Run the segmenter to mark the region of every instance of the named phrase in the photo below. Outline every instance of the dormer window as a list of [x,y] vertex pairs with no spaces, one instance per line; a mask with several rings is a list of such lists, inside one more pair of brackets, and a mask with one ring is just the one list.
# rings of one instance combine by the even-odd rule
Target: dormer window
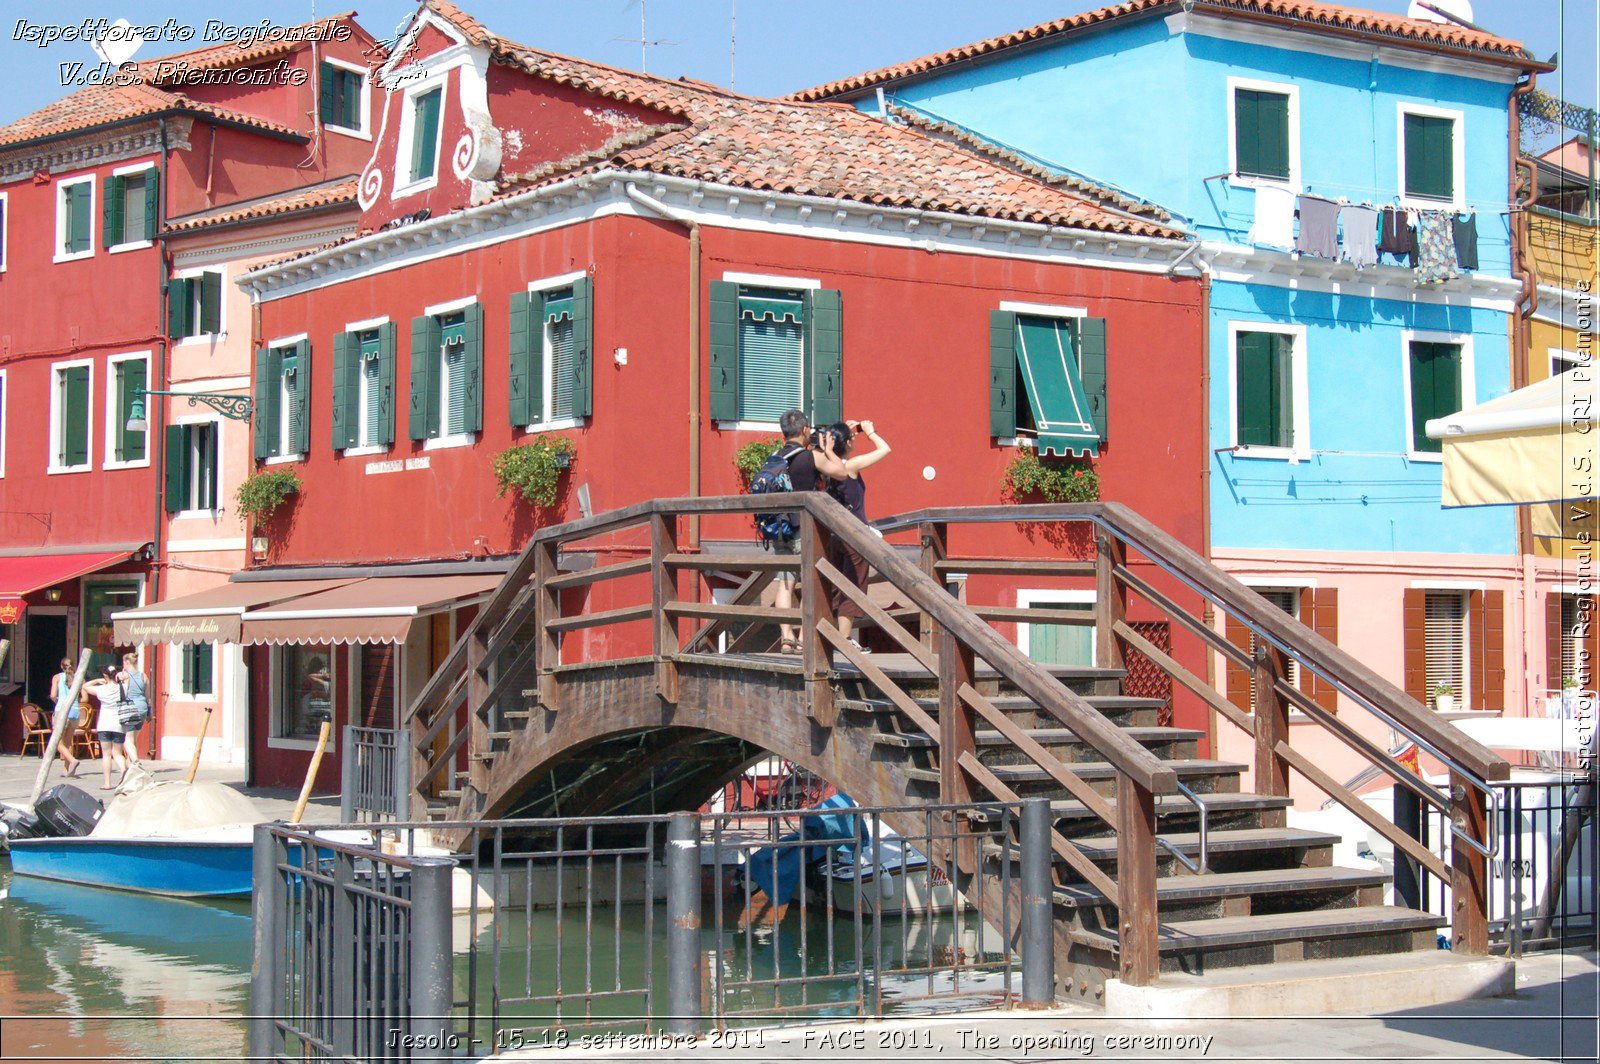
[[438,84],[421,90],[408,97],[397,168],[402,168],[404,179],[396,193],[415,191],[432,186],[436,179],[440,137],[440,122],[444,92],[443,85]]
[[366,116],[368,112],[367,77],[362,68],[335,60],[325,59],[320,64],[318,101],[319,115],[324,126],[337,131],[363,136],[367,135]]

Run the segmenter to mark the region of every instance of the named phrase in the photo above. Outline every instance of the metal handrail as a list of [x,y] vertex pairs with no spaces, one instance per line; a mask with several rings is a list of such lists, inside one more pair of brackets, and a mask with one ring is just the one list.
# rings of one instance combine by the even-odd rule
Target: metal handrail
[[1177,788],[1178,792],[1194,804],[1198,812],[1199,866],[1197,872],[1208,873],[1208,855],[1209,811],[1207,806],[1198,794],[1180,781]]

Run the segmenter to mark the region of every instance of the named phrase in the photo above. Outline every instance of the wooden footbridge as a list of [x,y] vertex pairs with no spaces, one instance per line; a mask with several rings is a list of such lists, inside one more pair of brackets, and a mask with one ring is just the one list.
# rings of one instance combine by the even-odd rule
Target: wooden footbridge
[[[1299,773],[1452,888],[1455,954],[1487,953],[1487,803],[1508,765],[1341,650],[1127,508],[1114,503],[927,510],[864,526],[823,494],[658,500],[540,531],[408,710],[414,817],[456,821],[518,816],[584,816],[693,809],[756,758],[777,754],[822,777],[867,806],[1052,798],[1058,996],[1097,1000],[1108,977],[1147,986],[1167,972],[1433,950],[1441,918],[1383,904],[1384,874],[1332,866],[1333,835],[1287,827],[1290,772]],[[1451,838],[1435,852],[1379,816],[1291,741],[1291,711],[1348,748],[1447,817]],[[1253,737],[1251,765],[1198,757],[1203,732],[1167,726],[1164,698],[1130,688],[1133,666]],[[680,546],[684,528],[719,522],[745,530],[755,510],[794,509],[802,526],[798,557]],[[952,574],[1094,588],[1093,612],[969,605],[946,589]],[[1045,666],[1031,660],[993,624],[1091,624],[1095,630],[1093,667]],[[1253,676],[1253,711],[1240,710],[1170,646],[1185,639]],[[856,602],[892,652],[864,653],[843,636],[827,605],[830,586]],[[953,554],[952,546],[983,544],[1020,525],[1059,545],[1025,558]],[[1370,735],[1403,733],[1451,776],[1442,793]],[[857,588],[828,560],[831,543],[848,545],[869,563],[878,595]],[[784,569],[798,572],[802,604],[788,611],[762,604],[762,591]],[[1344,695],[1335,715],[1288,681],[1292,663]],[[798,627],[801,653],[774,654],[777,623]],[[1251,652],[1218,634],[1217,614],[1249,629]],[[954,855],[963,871],[1001,856],[977,851]]]

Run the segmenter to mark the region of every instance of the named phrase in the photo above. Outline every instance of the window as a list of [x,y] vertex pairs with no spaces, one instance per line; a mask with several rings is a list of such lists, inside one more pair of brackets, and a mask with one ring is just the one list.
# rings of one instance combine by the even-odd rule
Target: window
[[797,288],[758,286],[725,279],[711,284],[711,335],[712,415],[717,421],[773,425],[788,409],[805,409],[813,423],[833,423],[842,418],[842,341],[840,292],[813,287]]
[[[1283,588],[1255,587],[1254,590],[1274,606],[1296,620],[1300,620],[1301,588]],[[1300,687],[1300,663],[1292,659],[1287,662],[1287,679],[1291,686]],[[1254,713],[1256,704],[1256,688],[1253,674],[1251,678],[1250,709]],[[1253,656],[1259,640],[1252,635],[1248,649]]]
[[108,359],[108,389],[106,409],[106,468],[144,464],[148,461],[146,429],[128,429],[135,401],[143,399],[148,383],[149,355],[140,355]]
[[1448,687],[1456,697],[1458,706],[1465,707],[1468,703],[1467,679],[1468,675],[1467,593],[1458,591],[1430,591],[1425,594],[1426,637],[1426,689],[1431,699],[1442,687]]
[[95,180],[90,176],[58,183],[55,262],[93,256],[92,223]]
[[330,60],[323,60],[320,65],[319,100],[319,112],[321,120],[325,125],[351,132],[363,133],[365,129],[367,78],[361,69]]
[[432,181],[436,173],[439,142],[439,129],[442,106],[443,89],[441,85],[411,97],[409,137],[410,153],[407,168],[408,186]]
[[82,615],[83,641],[80,645],[91,649],[91,659],[88,675],[97,675],[106,664],[120,664],[120,647],[115,643],[113,616],[117,612],[134,608],[140,604],[141,582],[136,580],[84,580]]
[[1090,667],[1096,666],[1095,630],[1094,626],[1095,592],[1091,590],[1022,590],[1017,593],[1018,607],[1030,609],[1060,611],[1081,623],[1061,624],[1030,622],[1019,625],[1018,647],[1033,660],[1045,664]]
[[1304,457],[1308,455],[1307,439],[1303,327],[1269,328],[1248,324],[1232,326],[1233,444],[1241,454],[1274,457]]
[[258,352],[255,366],[254,431],[255,457],[264,460],[281,459],[302,456],[309,450],[308,407],[311,371],[309,341],[299,338],[280,341]]
[[1559,597],[1559,674],[1549,677],[1549,685],[1553,688],[1562,688],[1568,680],[1574,680],[1581,688],[1594,689],[1593,664],[1584,659],[1584,642],[1589,630],[1590,620],[1583,596],[1563,594]]
[[1298,114],[1298,92],[1296,86],[1229,77],[1231,173],[1246,180],[1281,182],[1298,186],[1299,159]]
[[81,361],[56,365],[53,370],[52,407],[50,430],[50,472],[62,472],[90,469],[90,404],[93,363]]
[[1583,352],[1554,348],[1549,348],[1548,353],[1550,361],[1550,376],[1556,376],[1579,367],[1588,363],[1591,359]]
[[271,648],[274,658],[274,734],[280,738],[314,740],[318,737],[321,723],[333,721],[336,685],[332,647],[327,645],[286,645]]
[[462,444],[482,428],[482,307],[474,301],[465,305],[439,307],[413,321],[409,425],[411,439],[432,441],[437,445]]
[[1442,441],[1428,438],[1425,427],[1428,421],[1457,413],[1465,407],[1463,346],[1459,343],[1410,338],[1407,342],[1407,388],[1410,422],[1409,446],[1413,455],[1436,455],[1442,452]]
[[102,237],[103,246],[109,249],[124,245],[147,244],[153,240],[156,232],[158,203],[156,192],[156,172],[152,167],[131,172],[114,174],[105,178],[103,188],[103,214]]
[[219,509],[219,466],[220,426],[217,421],[169,425],[166,429],[165,463],[165,506],[168,513],[211,512]]
[[584,275],[564,284],[513,294],[511,300],[510,421],[514,426],[543,427],[573,424],[592,413],[592,286]]
[[179,646],[178,695],[182,697],[195,698],[214,696],[216,691],[215,668],[215,643],[195,643]]
[[174,278],[169,284],[169,333],[173,339],[212,338],[222,333],[222,273],[218,271],[203,271],[181,278]]
[[1030,440],[1041,453],[1094,455],[1105,441],[1107,428],[1105,320],[1085,317],[1081,311],[1005,303],[1000,310],[991,312],[990,341],[990,400],[991,434],[999,438],[1016,437]]
[[1402,104],[1400,108],[1400,144],[1401,190],[1405,199],[1424,207],[1464,206],[1462,182],[1464,154],[1461,133],[1461,113]]
[[374,327],[355,329],[335,335],[333,442],[336,449],[382,448],[393,442],[393,410],[395,330],[392,323],[382,322]]

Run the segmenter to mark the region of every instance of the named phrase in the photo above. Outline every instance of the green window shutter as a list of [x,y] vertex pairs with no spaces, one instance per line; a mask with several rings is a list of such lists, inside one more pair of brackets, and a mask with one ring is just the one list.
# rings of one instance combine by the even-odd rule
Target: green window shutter
[[1278,437],[1273,424],[1275,347],[1272,333],[1241,332],[1236,335],[1236,443],[1241,446],[1272,446],[1277,444]]
[[410,352],[410,391],[408,423],[410,439],[423,440],[438,435],[438,385],[439,351],[441,342],[439,325],[436,318],[424,315],[413,319]]
[[158,171],[153,168],[144,172],[145,191],[144,208],[144,239],[154,240],[157,236],[160,213],[160,195],[161,191]]
[[1407,195],[1448,201],[1454,197],[1454,147],[1455,125],[1454,119],[1422,115],[1408,114],[1404,118],[1405,125],[1404,138]]
[[843,420],[842,385],[842,307],[841,294],[838,290],[818,289],[806,292],[805,309],[806,352],[809,358],[808,389],[808,403],[812,424],[832,424]]
[[168,425],[165,431],[165,511],[171,514],[186,509],[189,495],[188,480],[189,467],[188,458],[189,445],[188,426],[178,425]]
[[1277,446],[1287,448],[1296,445],[1293,435],[1295,418],[1293,388],[1293,337],[1282,334],[1273,334],[1273,405],[1272,410],[1274,434]]
[[395,402],[396,327],[393,322],[386,322],[379,326],[379,349],[380,365],[379,380],[381,392],[379,407],[380,424],[378,432],[378,441],[385,445],[393,444],[395,431]]
[[323,123],[336,122],[338,115],[335,97],[337,68],[325,61],[320,64],[319,73],[319,118]]
[[1462,404],[1462,367],[1460,346],[1456,344],[1416,341],[1410,347],[1410,375],[1412,427],[1412,450],[1425,453],[1441,453],[1443,442],[1427,438],[1425,426],[1428,420],[1447,416],[1460,411]]
[[193,679],[189,689],[192,694],[208,696],[214,694],[213,678],[214,644],[208,643],[193,644]]
[[995,310],[990,312],[989,347],[990,377],[990,435],[1001,438],[1014,437],[1016,433],[1017,353],[1017,316],[1014,312]]
[[200,317],[198,333],[215,335],[220,332],[221,296],[221,274],[217,272],[206,272],[200,276]]
[[276,453],[270,444],[276,433],[272,430],[276,423],[276,374],[272,372],[272,355],[268,348],[258,348],[255,355],[253,408],[252,412],[254,456],[258,461]]
[[572,368],[572,417],[582,418],[591,416],[593,405],[593,313],[592,282],[587,276],[575,281],[572,288],[572,329],[573,345]]
[[481,304],[475,303],[464,309],[466,344],[467,374],[465,392],[464,426],[466,432],[478,432],[482,430],[483,410],[483,317]]
[[66,250],[70,253],[82,252],[90,248],[92,223],[90,212],[92,186],[91,182],[83,182],[69,187],[67,191],[67,205],[68,217]]
[[192,335],[193,282],[189,279],[171,279],[168,286],[168,332],[171,339],[181,339]]
[[1279,93],[1238,88],[1235,92],[1235,139],[1236,169],[1239,174],[1280,179],[1289,178],[1288,95]]
[[89,369],[85,366],[69,367],[63,374],[63,424],[61,428],[61,464],[68,467],[84,465],[88,462],[89,438]]
[[509,303],[509,422],[514,427],[524,427],[542,419],[543,405],[543,343],[543,294],[538,292],[512,292]]
[[103,215],[102,235],[103,247],[108,248],[124,242],[125,208],[125,197],[126,179],[121,176],[112,175],[105,178],[102,189],[103,201],[102,205]]
[[712,419],[720,421],[737,421],[740,388],[739,373],[738,316],[739,286],[734,282],[714,281],[710,283],[710,394]]
[[120,361],[116,366],[116,385],[117,405],[113,429],[116,434],[114,452],[116,461],[135,461],[145,458],[146,430],[129,430],[127,426],[136,392],[141,392],[147,388],[147,365],[143,359]]
[[411,169],[411,181],[426,180],[434,175],[437,154],[436,143],[438,136],[442,90],[435,89],[416,98],[414,115]]
[[332,426],[331,438],[334,450],[358,446],[359,414],[359,339],[356,333],[341,332],[334,335],[333,354]]
[[1108,438],[1106,319],[1084,318],[1076,322],[1080,381],[1092,415],[1093,422],[1101,444],[1105,444]]
[[309,341],[300,341],[295,347],[295,360],[297,369],[292,396],[295,409],[291,423],[294,438],[290,442],[290,453],[305,455],[309,453],[309,414],[312,373]]

